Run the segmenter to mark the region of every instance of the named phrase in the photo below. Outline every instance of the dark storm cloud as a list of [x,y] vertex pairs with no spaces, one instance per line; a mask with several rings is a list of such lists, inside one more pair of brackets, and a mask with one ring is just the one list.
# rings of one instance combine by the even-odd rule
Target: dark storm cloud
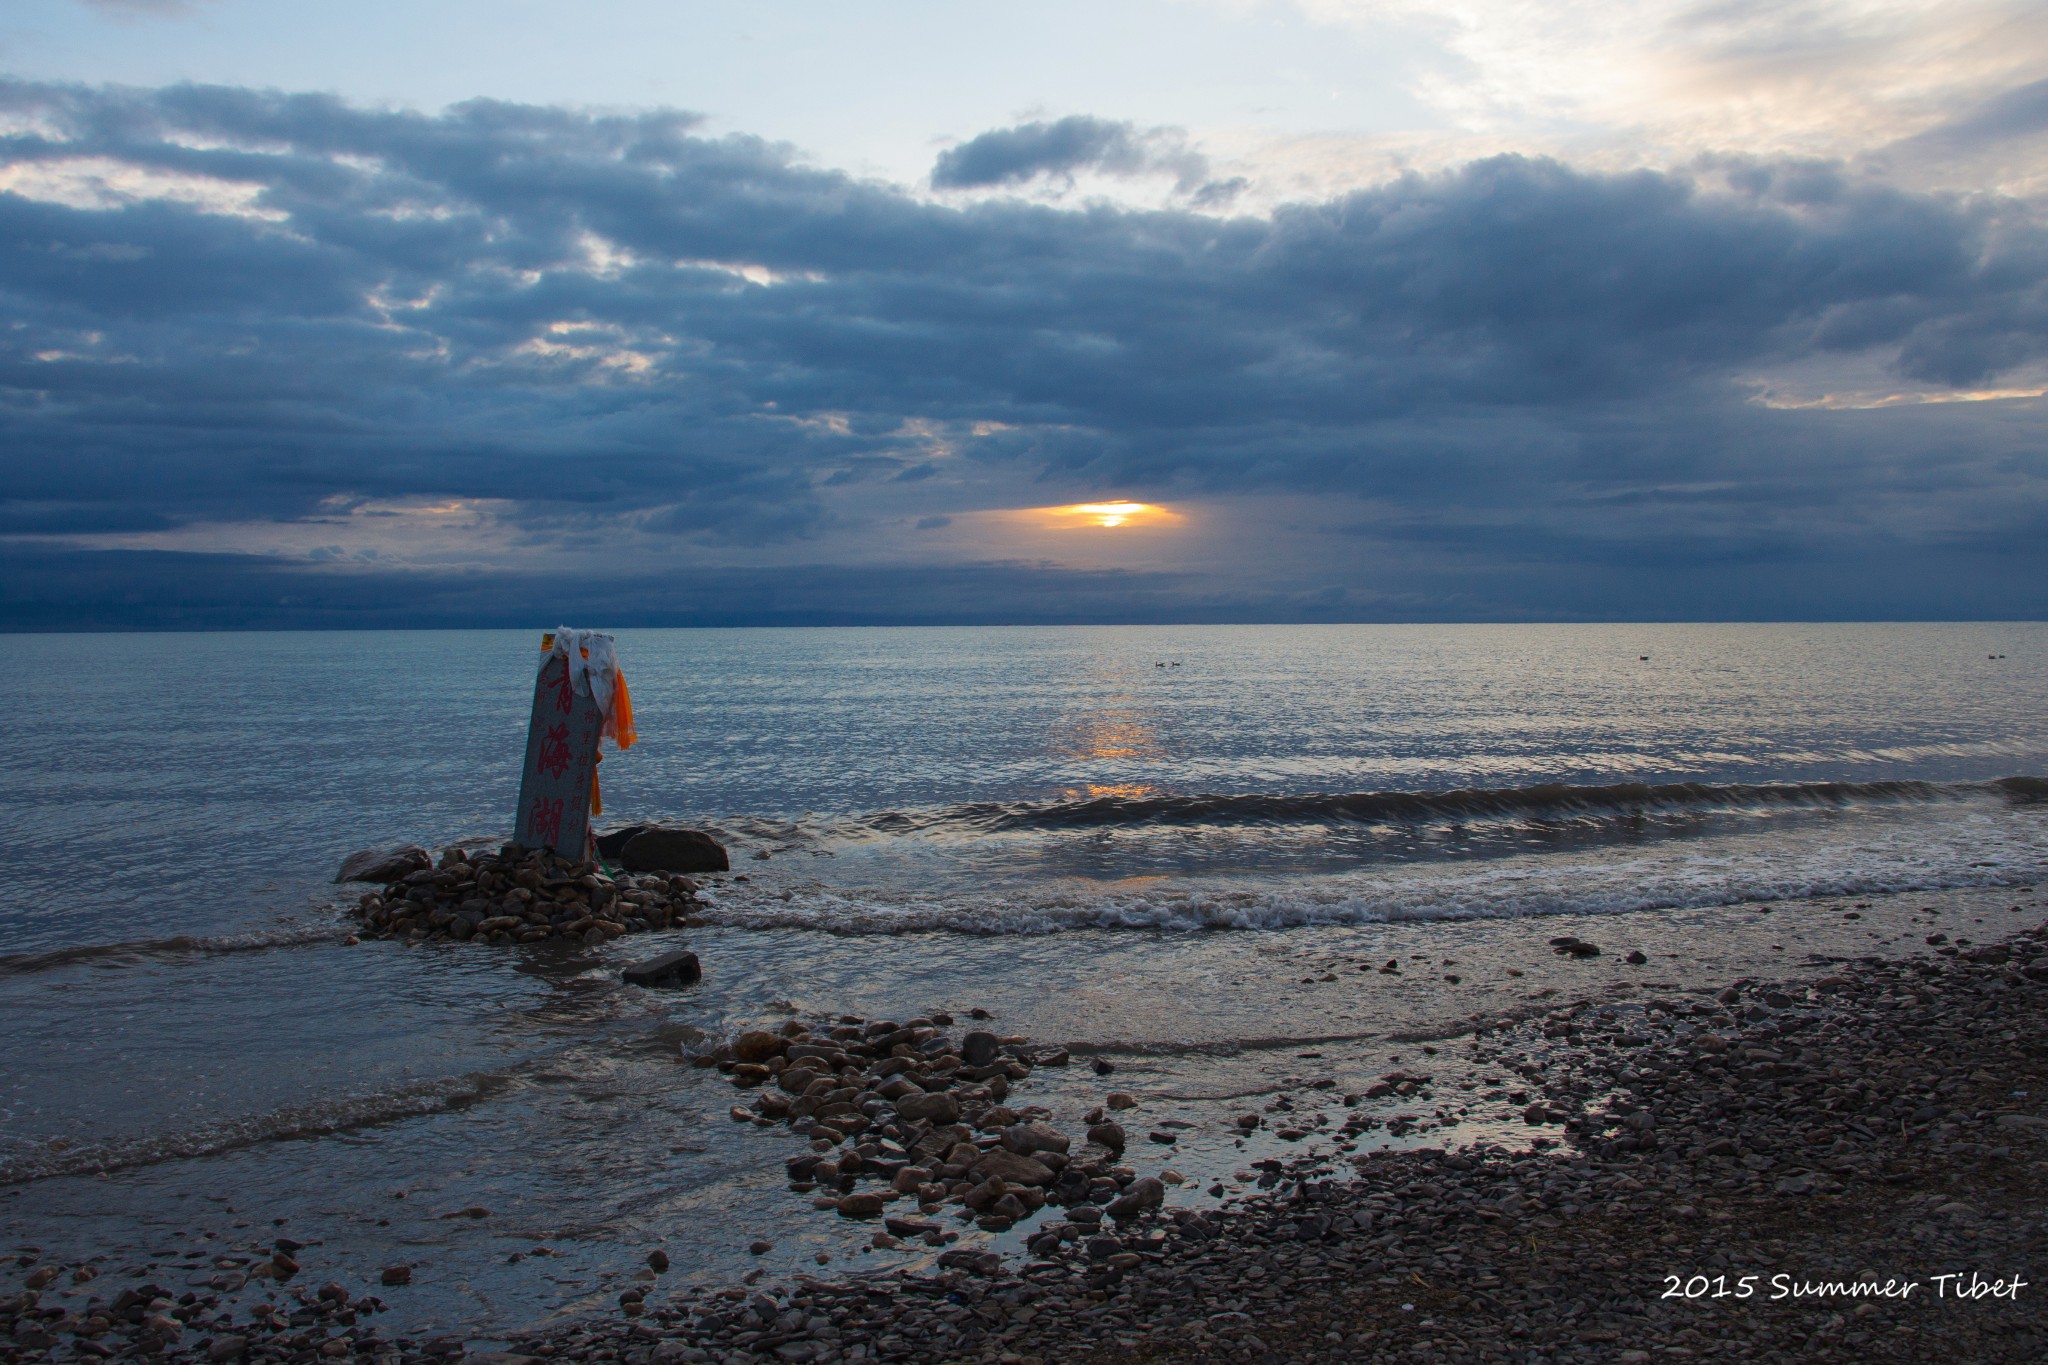
[[1209,174],[1207,160],[1186,146],[1184,138],[1172,130],[1139,131],[1133,124],[1077,115],[1050,122],[1032,122],[986,132],[939,154],[930,177],[935,189],[983,188],[1025,183],[1041,175],[1068,176],[1089,170],[1123,177],[1164,171],[1174,175],[1185,190],[1199,187]]
[[[1255,218],[989,201],[959,208],[797,163],[788,149],[745,137],[707,138],[688,114],[607,115],[477,101],[435,116],[233,88],[110,89],[0,85],[0,156],[23,192],[0,193],[0,535],[329,515],[337,499],[496,498],[535,547],[618,528],[680,544],[793,547],[834,522],[837,490],[895,479],[908,497],[938,485],[931,464],[904,456],[906,422],[950,433],[956,470],[1035,474],[1068,501],[1087,493],[1294,492],[1371,499],[1394,545],[1428,545],[1461,573],[1523,582],[1543,554],[1554,614],[1605,614],[1605,568],[1728,554],[1753,564],[1790,539],[1809,563],[1840,564],[1878,534],[1926,545],[1956,518],[2046,502],[2035,418],[1947,409],[1861,422],[1750,407],[1741,376],[1863,357],[1871,372],[1933,385],[1984,387],[2048,350],[2048,238],[2023,204],[1910,194],[1831,165],[1719,161],[1688,174],[1595,174],[1550,161],[1497,158]],[[1012,129],[962,145],[940,172],[979,185],[1060,166]]]

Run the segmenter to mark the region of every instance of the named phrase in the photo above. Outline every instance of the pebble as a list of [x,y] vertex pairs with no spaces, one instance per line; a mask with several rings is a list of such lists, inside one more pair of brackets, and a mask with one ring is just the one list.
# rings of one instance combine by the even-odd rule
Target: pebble
[[[839,1283],[803,1279],[761,1313],[739,1313],[717,1293],[657,1311],[664,1360],[800,1359],[1019,1362],[1549,1360],[1725,1359],[1742,1361],[2033,1360],[2048,1358],[2048,1296],[2023,1297],[1990,1310],[1914,1314],[1751,1303],[1735,1308],[1660,1299],[1664,1274],[1793,1273],[1850,1279],[1873,1269],[1909,1273],[2037,1264],[2036,1228],[2048,1212],[2048,1118],[2020,1103],[2048,1087],[2016,1041],[2048,1034],[2048,945],[2033,933],[2008,941],[2003,962],[1946,959],[1837,966],[1825,993],[1788,980],[1624,1011],[1583,1002],[1472,1039],[1474,1061],[1540,1092],[1527,1107],[1562,1127],[1563,1145],[1516,1150],[1489,1143],[1266,1162],[1262,1188],[1220,1209],[1165,1208],[1165,1179],[1129,1178],[1107,1208],[1079,1202],[1031,1236],[1024,1259],[958,1246],[927,1268]],[[634,1325],[623,1320],[540,1333],[518,1346],[552,1360],[638,1360]],[[891,1215],[886,1236],[914,1240],[919,1231]]]

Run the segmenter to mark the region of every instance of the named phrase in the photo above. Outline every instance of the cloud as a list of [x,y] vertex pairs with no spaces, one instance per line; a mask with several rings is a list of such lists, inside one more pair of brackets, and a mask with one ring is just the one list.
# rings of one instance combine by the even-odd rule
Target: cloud
[[[1954,119],[1992,92],[2037,79],[2048,57],[2048,14],[2026,0],[1830,0],[1826,3],[1785,3],[1768,0],[1642,0],[1626,6],[1593,6],[1569,0],[1291,0],[1311,20],[1377,34],[1393,23],[1442,51],[1413,78],[1413,93],[1459,132],[1513,138],[1521,146],[1621,145],[1635,158],[1675,158],[1737,148],[1759,155],[1850,157]],[[1230,8],[1241,0],[1206,0]]]
[[[1029,617],[1310,610],[1596,615],[1653,609],[1658,582],[1709,615],[1720,564],[1729,612],[1772,600],[1866,610],[1876,583],[1963,614],[2039,604],[2048,489],[2033,398],[2048,364],[2048,234],[2028,200],[1911,192],[1843,161],[1719,154],[1679,171],[1600,171],[1545,158],[1496,157],[1254,214],[948,199],[803,165],[790,149],[743,136],[711,137],[685,112],[607,113],[478,101],[432,115],[238,87],[121,89],[0,82],[0,200],[0,539],[26,565],[0,602],[0,624],[50,623],[73,600],[109,621],[224,621],[247,584],[250,622],[426,619],[448,602],[546,600],[537,576],[664,601],[648,583],[732,583],[734,620],[750,611],[974,619],[960,582]],[[1205,504],[1200,533],[1089,543],[1117,591],[1052,560],[1020,579],[1024,548],[975,543],[973,512],[1105,500]],[[1117,125],[1057,156],[1040,142],[964,143],[948,174],[982,186],[1112,164]],[[827,579],[842,573],[882,588],[852,606]],[[210,607],[158,579],[188,564]],[[1840,397],[1915,394],[1910,407]]]
[[1043,176],[1071,178],[1084,170],[1120,177],[1170,173],[1184,192],[1207,191],[1211,203],[1227,195],[1227,188],[1206,186],[1208,161],[1188,146],[1183,132],[1171,129],[1138,130],[1133,124],[1077,115],[1050,122],[1032,122],[986,132],[940,154],[931,173],[931,184],[938,189],[975,189],[1021,184]]

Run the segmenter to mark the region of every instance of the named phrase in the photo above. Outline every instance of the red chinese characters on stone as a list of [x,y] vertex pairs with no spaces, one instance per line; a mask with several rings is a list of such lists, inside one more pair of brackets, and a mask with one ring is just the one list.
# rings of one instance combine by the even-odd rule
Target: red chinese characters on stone
[[571,752],[568,740],[569,730],[568,721],[548,728],[544,733],[536,762],[537,769],[559,781],[567,773],[571,760]]
[[529,808],[528,821],[530,836],[542,846],[550,847],[560,842],[562,820],[564,812],[564,798],[535,797]]
[[555,686],[555,697],[557,710],[564,715],[571,714],[573,707],[573,694],[569,668],[564,660],[559,681]]

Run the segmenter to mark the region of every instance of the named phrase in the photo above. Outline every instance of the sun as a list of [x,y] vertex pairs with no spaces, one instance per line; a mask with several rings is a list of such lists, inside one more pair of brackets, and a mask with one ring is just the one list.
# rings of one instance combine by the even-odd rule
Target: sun
[[1095,524],[1104,527],[1114,527],[1123,525],[1132,518],[1154,510],[1150,505],[1132,502],[1116,502],[1074,505],[1072,511],[1093,520]]
[[1031,509],[1027,514],[1047,527],[1063,529],[1110,529],[1165,525],[1181,521],[1183,516],[1163,506],[1132,501],[1110,501]]

